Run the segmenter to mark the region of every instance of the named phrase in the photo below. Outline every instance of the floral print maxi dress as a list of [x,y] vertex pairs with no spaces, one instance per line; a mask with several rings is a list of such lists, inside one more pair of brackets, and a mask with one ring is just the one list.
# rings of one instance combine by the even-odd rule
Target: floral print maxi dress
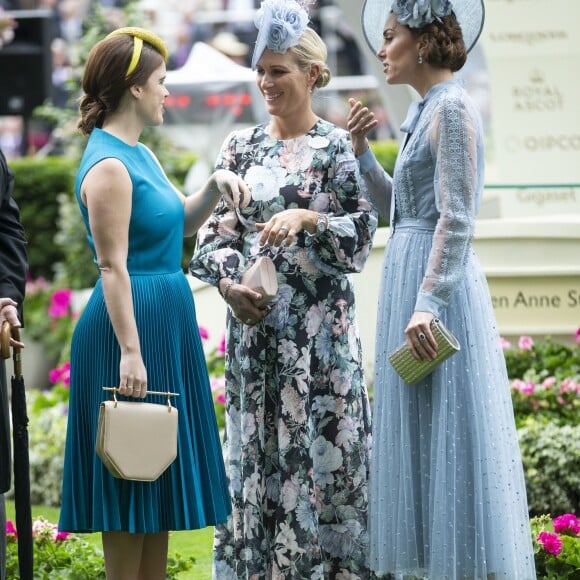
[[[360,189],[358,169],[346,132],[321,119],[305,136],[285,141],[275,140],[260,126],[231,134],[225,141],[217,167],[231,169],[243,177],[253,192],[249,206],[236,212],[222,202],[198,234],[198,246],[189,268],[193,275],[215,286],[223,276],[237,281],[254,256],[261,252],[271,256],[276,266],[279,291],[269,315],[254,328],[241,324],[228,309],[226,367],[226,434],[223,448],[234,510],[226,525],[216,527],[213,575],[217,579],[257,578],[368,579],[367,490],[371,422],[350,272],[361,272],[370,251],[377,220]],[[289,208],[304,208],[329,214],[329,229],[319,236],[301,232],[290,247],[260,249],[255,222],[266,222],[272,215]]]

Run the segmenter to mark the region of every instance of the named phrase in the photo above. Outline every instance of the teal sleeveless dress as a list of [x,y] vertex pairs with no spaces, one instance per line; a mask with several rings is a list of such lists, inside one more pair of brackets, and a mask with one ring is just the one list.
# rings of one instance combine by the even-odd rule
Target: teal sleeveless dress
[[[87,210],[80,198],[80,186],[88,171],[103,158],[118,158],[130,173],[133,186],[127,265],[130,274],[135,315],[150,390],[179,392],[174,403],[179,411],[178,457],[168,470],[155,482],[133,482],[113,478],[95,453],[95,444],[99,404],[110,396],[101,387],[119,384],[120,349],[106,309],[101,278],[97,282],[91,296],[76,325],[71,345],[71,368],[70,397],[59,530],[73,532],[122,531],[137,533],[155,533],[163,531],[196,529],[225,522],[231,508],[219,437],[205,359],[197,324],[193,296],[181,266],[184,212],[183,204],[149,150],[143,145],[130,146],[105,131],[93,129],[79,167],[75,190],[94,256],[95,252]],[[146,400],[164,402],[164,397],[148,396]]]

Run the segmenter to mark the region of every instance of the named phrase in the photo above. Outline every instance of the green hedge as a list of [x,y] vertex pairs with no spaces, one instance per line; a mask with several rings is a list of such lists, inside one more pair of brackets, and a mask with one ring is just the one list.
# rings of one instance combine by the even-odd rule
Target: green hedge
[[559,425],[538,421],[530,417],[518,431],[519,442],[524,466],[529,508],[531,515],[550,514],[554,516],[566,513],[580,514],[580,480],[578,476],[580,472],[580,425]]
[[372,141],[369,143],[370,147],[381,166],[391,175],[393,174],[394,167],[399,148],[398,142],[393,140],[386,140],[384,141]]
[[64,259],[65,255],[64,249],[57,246],[54,239],[57,228],[59,212],[58,195],[62,193],[73,196],[75,165],[71,160],[60,157],[48,157],[43,159],[25,158],[10,161],[10,166],[15,175],[14,198],[19,205],[22,221],[28,241],[28,255],[30,275],[34,278],[43,277],[50,281],[54,275],[54,265]]

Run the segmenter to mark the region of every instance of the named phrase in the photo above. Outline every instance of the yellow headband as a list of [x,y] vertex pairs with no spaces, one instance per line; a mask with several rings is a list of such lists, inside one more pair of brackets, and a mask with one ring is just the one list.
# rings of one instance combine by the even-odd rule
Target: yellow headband
[[143,40],[135,35],[134,40],[133,51],[132,58],[128,67],[126,74],[126,78],[130,76],[130,75],[135,69],[139,61],[143,45]]
[[132,57],[126,73],[126,78],[130,76],[134,71],[140,59],[141,54],[144,41],[154,47],[161,55],[166,63],[168,56],[168,50],[163,40],[155,34],[145,29],[136,27],[122,27],[110,33],[107,38],[124,34],[132,36],[134,41]]

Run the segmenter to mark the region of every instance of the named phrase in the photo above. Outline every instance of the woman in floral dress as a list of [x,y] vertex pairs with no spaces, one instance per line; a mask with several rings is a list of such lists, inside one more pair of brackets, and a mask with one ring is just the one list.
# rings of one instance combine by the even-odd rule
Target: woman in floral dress
[[[307,12],[295,2],[265,1],[258,16],[259,34],[254,60],[258,84],[271,117],[269,123],[233,133],[225,140],[217,165],[242,175],[253,195],[249,205],[237,213],[221,203],[198,234],[198,247],[190,265],[191,274],[217,287],[229,306],[227,317],[225,459],[234,511],[226,524],[215,529],[214,578],[326,578],[341,579],[367,578],[367,480],[369,467],[370,417],[351,273],[361,271],[368,256],[377,220],[361,193],[357,166],[347,132],[317,117],[311,109],[311,90],[325,86],[330,80],[323,41],[309,28]],[[277,296],[267,307],[259,306],[260,294],[239,283],[242,273],[258,254],[269,255],[275,263],[279,288]],[[268,33],[281,20],[295,23],[294,44],[280,47]]]

